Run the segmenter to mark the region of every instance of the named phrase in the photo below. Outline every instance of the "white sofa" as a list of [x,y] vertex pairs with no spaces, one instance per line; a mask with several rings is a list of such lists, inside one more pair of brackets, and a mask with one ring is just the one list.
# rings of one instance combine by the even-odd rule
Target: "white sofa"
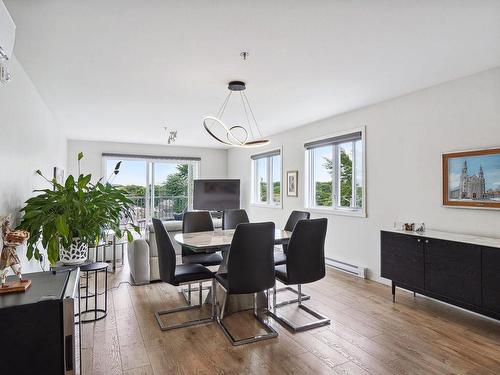
[[[134,240],[128,247],[128,259],[130,268],[130,272],[133,280],[136,285],[149,283],[152,281],[159,280],[158,253],[153,225],[149,225],[146,230],[145,238],[139,238]],[[181,246],[175,242],[174,238],[175,234],[182,232],[182,221],[165,221],[163,224],[169,235],[177,255],[181,255]],[[214,228],[222,228],[222,219],[213,219]]]

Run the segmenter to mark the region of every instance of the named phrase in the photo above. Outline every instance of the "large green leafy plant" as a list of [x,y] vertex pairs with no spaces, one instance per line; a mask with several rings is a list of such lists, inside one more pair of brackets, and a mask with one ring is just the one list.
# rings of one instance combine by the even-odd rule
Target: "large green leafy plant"
[[[35,190],[41,194],[27,200],[25,205],[21,210],[24,214],[19,227],[28,231],[31,235],[27,244],[27,258],[40,259],[39,243],[47,250],[49,260],[53,265],[59,258],[59,246],[69,248],[74,238],[79,238],[82,242],[91,246],[98,243],[107,231],[112,230],[119,239],[126,233],[129,242],[133,240],[131,229],[139,233],[139,228],[133,225],[132,213],[131,209],[133,202],[127,198],[123,191],[102,180],[92,184],[90,174],[86,175],[80,174],[80,161],[83,157],[83,153],[78,153],[78,160],[79,178],[69,175],[63,184],[58,183],[55,179],[47,179],[38,169],[37,173],[50,183],[53,189]],[[118,175],[121,161],[116,166],[112,175]],[[120,224],[126,222],[125,226]]]

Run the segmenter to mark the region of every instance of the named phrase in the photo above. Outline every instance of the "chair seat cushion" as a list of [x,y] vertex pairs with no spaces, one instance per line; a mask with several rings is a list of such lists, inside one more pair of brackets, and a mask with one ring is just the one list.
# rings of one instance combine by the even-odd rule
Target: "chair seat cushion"
[[227,290],[228,288],[228,282],[227,273],[221,274],[218,273],[214,275],[216,279],[223,288]]
[[286,265],[279,265],[275,267],[275,275],[277,279],[286,284],[288,284],[288,280],[287,271]]
[[223,259],[219,253],[200,253],[192,255],[184,256],[183,255],[182,260],[183,264],[193,264],[191,263],[200,264],[206,266],[212,266],[221,264]]
[[174,283],[178,285],[178,284],[183,283],[212,278],[214,277],[214,273],[205,267],[200,264],[183,264],[181,265],[177,265],[175,269],[174,279]]
[[280,251],[275,251],[274,254],[274,264],[277,265],[282,265],[286,263],[286,256],[284,252]]

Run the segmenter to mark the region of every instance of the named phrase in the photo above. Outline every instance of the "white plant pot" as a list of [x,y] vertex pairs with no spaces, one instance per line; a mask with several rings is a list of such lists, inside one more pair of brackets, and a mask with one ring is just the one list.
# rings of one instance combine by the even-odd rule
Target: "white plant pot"
[[88,244],[84,243],[78,238],[73,238],[73,241],[69,249],[66,249],[61,246],[60,249],[60,260],[63,264],[68,265],[76,265],[84,263],[88,257]]

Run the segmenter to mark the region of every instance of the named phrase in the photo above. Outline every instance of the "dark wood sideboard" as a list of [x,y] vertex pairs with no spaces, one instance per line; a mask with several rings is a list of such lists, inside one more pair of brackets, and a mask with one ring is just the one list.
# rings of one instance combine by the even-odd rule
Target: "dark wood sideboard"
[[449,234],[442,232],[425,232],[424,234],[406,233],[402,231],[381,231],[381,276],[392,281],[392,295],[395,302],[396,287],[398,287],[424,295],[485,315],[500,320],[500,240],[490,238]]
[[[26,292],[0,295],[0,336],[3,340],[0,357],[1,367],[0,374],[32,375],[30,374],[71,375],[81,374],[81,334],[79,322],[75,324],[75,312],[79,312],[74,305],[78,306],[79,288],[79,268],[62,271],[27,273],[22,276],[32,281],[31,285]],[[9,276],[8,280],[15,280],[16,276]]]

